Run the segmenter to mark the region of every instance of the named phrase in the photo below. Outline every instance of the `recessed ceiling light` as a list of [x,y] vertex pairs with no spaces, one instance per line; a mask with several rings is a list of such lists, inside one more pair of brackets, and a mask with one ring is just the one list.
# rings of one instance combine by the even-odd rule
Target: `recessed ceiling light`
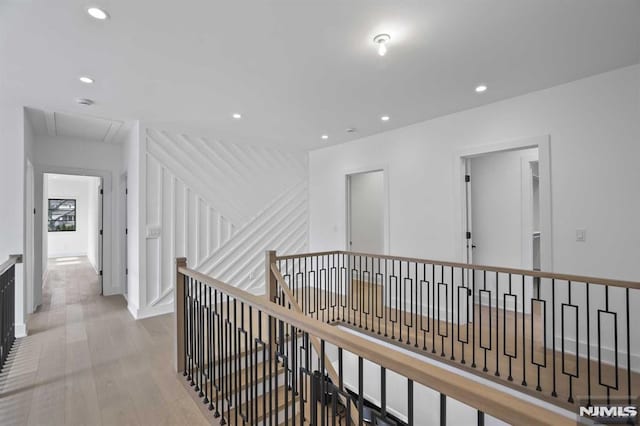
[[109,16],[107,12],[102,9],[95,7],[91,7],[87,9],[87,13],[92,17],[99,20],[105,20],[109,18]]
[[321,134],[321,138],[324,140],[326,140],[330,137],[328,135],[324,134],[322,136]]
[[381,121],[389,121],[390,119],[391,118],[387,115],[384,115],[380,117]]
[[242,117],[243,116],[239,113],[235,113],[231,116],[235,119],[241,119]]
[[373,40],[376,45],[378,48],[378,53],[380,56],[384,56],[387,52],[387,48],[386,44],[390,39],[390,35],[388,34],[379,34],[375,36]]
[[94,101],[90,99],[86,98],[79,98],[75,101],[79,104],[85,106],[90,106],[94,104]]
[[90,84],[94,83],[94,80],[90,77],[86,76],[82,76],[78,79],[83,83]]
[[486,91],[488,87],[485,85],[483,84],[476,86],[475,90],[477,93],[481,93]]

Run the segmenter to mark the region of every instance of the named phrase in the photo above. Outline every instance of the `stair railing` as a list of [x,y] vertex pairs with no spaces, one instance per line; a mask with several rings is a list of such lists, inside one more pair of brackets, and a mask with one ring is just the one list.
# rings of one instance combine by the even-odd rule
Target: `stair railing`
[[[640,282],[635,282],[537,271],[342,251],[331,251],[279,256],[273,251],[267,255],[267,262],[274,264],[304,314],[326,323],[348,327],[447,363],[571,410],[577,410],[579,406],[623,404],[635,404],[635,396],[640,394],[640,333],[632,331],[633,324],[640,323],[640,310],[630,308],[640,300]],[[273,285],[276,301],[282,293],[274,281]]]
[[22,262],[22,255],[13,255],[0,266],[0,371],[1,371],[10,352],[15,340],[15,265]]
[[[379,413],[372,415],[382,424],[425,425],[424,419],[414,417],[424,403],[415,398],[414,391],[428,388],[439,394],[440,408],[438,414],[441,424],[446,424],[447,414],[447,400],[452,399],[463,402],[476,410],[478,424],[484,424],[485,414],[513,424],[545,424],[564,425],[575,424],[575,420],[526,401],[498,388],[484,384],[388,347],[332,326],[270,301],[268,297],[254,295],[187,268],[186,259],[177,259],[176,295],[175,299],[177,351],[176,356],[177,370],[193,388],[213,417],[220,419],[220,424],[279,425],[342,425],[363,424],[370,408],[365,406],[364,367],[375,369],[383,394]],[[405,413],[393,412],[386,402],[398,389],[390,386],[393,380],[402,382],[401,389],[408,394]],[[343,379],[351,374],[356,376],[357,387],[349,389]],[[337,369],[337,379],[327,380],[329,365]],[[357,409],[357,417],[344,405],[343,401],[350,401]],[[269,268],[270,274],[279,279],[277,270]],[[277,297],[285,299],[290,296],[280,293]],[[281,292],[276,282],[271,288]]]

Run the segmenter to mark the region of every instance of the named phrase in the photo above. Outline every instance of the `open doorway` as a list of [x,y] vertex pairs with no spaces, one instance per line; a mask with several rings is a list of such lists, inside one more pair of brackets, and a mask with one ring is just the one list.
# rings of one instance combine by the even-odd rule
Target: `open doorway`
[[347,175],[347,246],[348,250],[357,252],[379,254],[386,253],[387,242],[385,237],[386,233],[386,203],[385,178],[383,170],[375,170]]
[[466,159],[466,173],[467,261],[471,263],[516,268],[531,269],[540,267],[540,222],[539,179],[538,169],[539,155],[537,147],[514,150],[492,152]]
[[87,283],[87,288],[78,289],[80,294],[89,293],[103,294],[102,272],[103,268],[103,196],[102,181],[101,177],[45,173],[43,177],[43,237],[43,253],[46,257],[47,270],[49,274],[81,274],[89,278],[81,281]]

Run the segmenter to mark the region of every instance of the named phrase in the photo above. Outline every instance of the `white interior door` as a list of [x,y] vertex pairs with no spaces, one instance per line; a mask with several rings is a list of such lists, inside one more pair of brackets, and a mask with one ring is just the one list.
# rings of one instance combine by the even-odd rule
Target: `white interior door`
[[384,170],[373,171],[349,175],[348,180],[348,246],[351,251],[379,254],[383,254],[385,250],[384,226],[385,208]]

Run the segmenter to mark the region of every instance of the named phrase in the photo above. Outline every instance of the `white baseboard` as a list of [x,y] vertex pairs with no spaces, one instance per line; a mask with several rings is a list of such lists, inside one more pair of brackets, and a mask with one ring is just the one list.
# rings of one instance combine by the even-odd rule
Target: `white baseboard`
[[150,307],[138,308],[134,306],[130,305],[127,306],[129,311],[133,317],[133,318],[137,320],[165,314],[171,313],[175,310],[172,302],[171,304],[159,305]]
[[[601,362],[608,365],[615,365],[615,352],[612,348],[603,346],[601,349]],[[626,369],[627,365],[627,356],[626,347],[618,349],[618,362],[619,368]],[[631,371],[640,372],[640,354],[631,353]],[[576,339],[565,337],[565,352],[570,356],[575,356],[575,351],[567,349],[566,346],[572,348],[576,348]],[[579,356],[582,358],[586,358],[587,354],[587,343],[584,341],[580,341],[578,346]],[[591,343],[589,346],[591,359],[597,361],[598,357],[598,349],[597,344]],[[555,339],[556,350],[560,351],[562,347],[562,337],[556,334]]]
[[21,323],[19,324],[15,324],[14,327],[15,333],[15,337],[18,338],[26,337],[27,335],[27,327],[25,323]]
[[52,254],[48,256],[48,259],[52,259],[68,257],[88,257],[87,253],[79,253],[76,252],[72,253],[60,253]]

